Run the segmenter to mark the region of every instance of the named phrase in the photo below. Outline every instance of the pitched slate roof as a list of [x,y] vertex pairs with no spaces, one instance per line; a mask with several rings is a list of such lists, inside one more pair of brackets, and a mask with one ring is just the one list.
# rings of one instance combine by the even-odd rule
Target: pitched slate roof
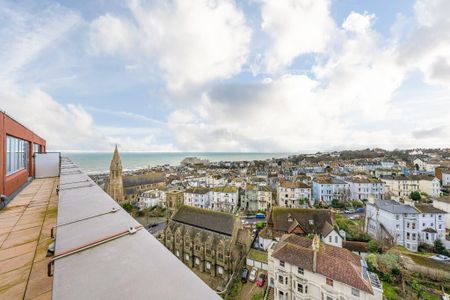
[[206,194],[211,191],[210,190],[209,188],[201,187],[195,187],[191,188],[187,189],[186,188],[185,193],[200,194]]
[[422,213],[431,213],[446,214],[446,212],[442,210],[431,205],[423,204],[416,204],[415,207],[418,210]]
[[177,211],[172,218],[172,221],[174,221],[195,227],[219,233],[231,236],[235,225],[235,217],[231,214],[220,212],[205,209],[197,208],[190,206],[181,206]]
[[[326,226],[328,227],[327,223],[331,225],[335,224],[334,215],[330,210],[324,209],[311,209],[291,208],[287,208],[275,207],[271,210],[268,222],[271,225],[273,225],[273,230],[282,232],[287,233],[295,219],[303,229],[308,233],[314,233],[321,234]],[[293,221],[288,221],[291,219]]]
[[[363,272],[359,256],[346,249],[332,246],[321,243],[319,248],[316,253],[317,260],[316,265],[316,272],[324,276],[343,283],[372,294],[373,292],[370,282],[363,277]],[[277,259],[313,272],[314,262],[314,251],[312,245],[312,241],[303,237],[288,237],[284,236],[276,246],[272,256]]]
[[[393,200],[376,200],[374,204],[374,206],[382,210],[387,211],[391,213],[398,214],[406,213],[415,214],[420,213],[415,208],[409,205],[403,204]],[[369,204],[367,205],[371,205],[373,204]]]
[[123,186],[126,187],[130,187],[149,184],[163,182],[165,182],[165,177],[164,173],[151,173],[147,174],[143,174],[126,176],[123,177]]
[[284,182],[281,182],[280,186],[284,188],[311,188],[310,186],[302,182],[282,181]]

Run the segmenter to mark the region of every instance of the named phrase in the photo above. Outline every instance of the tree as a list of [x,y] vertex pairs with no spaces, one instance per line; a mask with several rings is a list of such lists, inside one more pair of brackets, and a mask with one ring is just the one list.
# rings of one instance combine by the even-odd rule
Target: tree
[[379,251],[379,246],[377,241],[375,240],[370,240],[368,243],[368,249],[370,253],[375,253]]
[[128,203],[124,203],[122,206],[122,208],[128,212],[128,213],[132,213],[131,212],[133,208],[133,207],[132,205]]
[[415,192],[411,192],[410,197],[411,199],[415,201],[419,201],[421,199],[421,195],[420,192],[416,191]]
[[433,252],[444,255],[449,256],[449,252],[445,247],[441,239],[436,239],[434,242]]

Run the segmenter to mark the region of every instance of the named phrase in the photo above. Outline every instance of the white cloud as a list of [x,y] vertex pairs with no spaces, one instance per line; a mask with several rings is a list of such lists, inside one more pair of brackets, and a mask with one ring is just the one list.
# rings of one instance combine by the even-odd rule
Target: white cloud
[[288,1],[270,0],[264,0],[261,7],[262,21],[262,30],[267,33],[270,38],[270,44],[264,55],[265,70],[270,73],[277,72],[290,65],[295,58],[303,54],[314,53],[320,53],[325,51],[335,28],[334,22],[330,15],[330,4],[329,0],[292,0]]
[[419,0],[414,4],[415,19],[416,23],[415,26],[406,42],[399,47],[398,56],[399,62],[411,70],[418,69],[424,74],[426,83],[450,88],[450,20],[448,16],[450,9],[450,2],[443,0]]
[[206,0],[196,1],[177,0],[169,2],[159,2],[152,4],[143,4],[140,0],[130,1],[130,8],[133,20],[107,14],[94,20],[90,36],[91,45],[95,52],[103,52],[109,54],[120,54],[130,60],[137,60],[148,65],[154,63],[161,69],[170,89],[179,90],[188,85],[197,85],[217,79],[227,78],[239,72],[247,59],[251,34],[251,30],[246,24],[245,17],[232,0],[220,0],[210,1]]
[[10,8],[7,3],[0,4],[0,19],[3,19],[5,26],[0,26],[0,60],[2,63],[0,70],[0,80],[4,83],[6,82],[13,83],[17,74],[25,66],[39,55],[43,50],[56,41],[82,22],[81,17],[76,13],[57,5],[48,6],[38,12],[29,12],[16,6]]
[[363,33],[367,32],[370,28],[372,23],[375,18],[375,14],[360,14],[355,12],[351,12],[349,16],[348,16],[343,24],[343,28],[348,31],[353,31],[359,33]]
[[[203,93],[200,101],[189,110],[175,111],[169,118],[172,131],[181,149],[209,150],[284,151],[298,151],[370,147],[401,148],[422,146],[435,147],[443,146],[450,136],[445,114],[438,114],[439,106],[427,104],[411,106],[403,100],[395,101],[398,89],[402,86],[410,69],[398,63],[397,55],[399,47],[396,41],[385,40],[372,28],[375,18],[372,14],[352,12],[343,23],[341,28],[337,28],[327,50],[321,56],[312,69],[314,77],[310,76],[287,74],[256,84],[217,85],[211,90]],[[409,109],[419,112],[424,110],[433,117],[432,122],[411,116]]]

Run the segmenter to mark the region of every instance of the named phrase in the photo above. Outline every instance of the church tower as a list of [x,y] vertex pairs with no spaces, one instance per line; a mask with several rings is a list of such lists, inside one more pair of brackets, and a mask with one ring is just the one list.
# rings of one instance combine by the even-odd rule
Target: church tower
[[122,165],[120,157],[118,151],[117,145],[116,145],[113,156],[110,166],[110,173],[108,182],[106,188],[106,192],[116,201],[120,204],[122,204],[124,200],[123,186],[122,171]]

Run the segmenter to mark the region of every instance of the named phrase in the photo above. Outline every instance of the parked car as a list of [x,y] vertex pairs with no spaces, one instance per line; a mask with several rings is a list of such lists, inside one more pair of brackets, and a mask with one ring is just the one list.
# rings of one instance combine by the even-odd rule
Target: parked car
[[247,268],[245,268],[242,270],[241,281],[242,283],[246,283],[247,282],[248,274],[249,272]]
[[264,284],[266,280],[266,275],[264,273],[260,273],[256,282],[256,285],[260,287],[264,286]]
[[267,216],[263,213],[257,213],[255,217],[258,219],[265,219],[266,217]]
[[448,262],[450,262],[450,257],[448,257],[444,255],[438,254],[434,255],[431,258],[431,259],[439,261]]
[[252,271],[250,273],[248,280],[251,282],[255,282],[256,278],[257,269],[256,271],[256,269],[252,269]]
[[361,208],[357,208],[356,211],[358,213],[364,213],[365,212],[365,208],[363,207],[359,207]]

